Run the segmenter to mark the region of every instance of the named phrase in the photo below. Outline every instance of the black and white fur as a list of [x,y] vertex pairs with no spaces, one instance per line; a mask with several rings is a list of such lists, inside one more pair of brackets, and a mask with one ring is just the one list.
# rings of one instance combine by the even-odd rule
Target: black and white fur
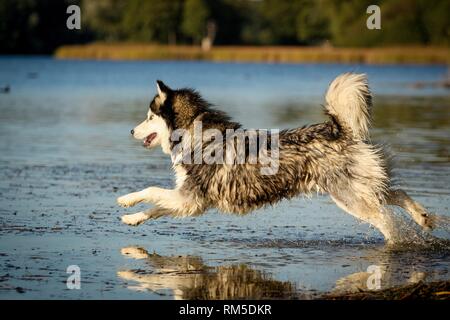
[[165,189],[153,186],[118,198],[117,202],[122,206],[129,207],[141,202],[153,203],[156,207],[146,211],[122,216],[122,222],[131,225],[137,225],[147,220],[167,216],[182,217],[200,215],[210,208],[215,208],[223,212],[244,214],[266,205],[303,194],[328,193],[338,206],[355,217],[373,225],[382,233],[387,241],[394,241],[392,218],[386,205],[400,206],[408,212],[417,224],[426,229],[432,228],[432,219],[423,206],[413,200],[402,190],[391,189],[388,163],[381,148],[371,143],[369,133],[372,98],[365,74],[346,73],[339,76],[331,83],[326,94],[325,112],[330,118],[326,122],[305,127],[281,131],[279,135],[279,169],[275,175],[263,175],[260,171],[261,164],[185,164],[174,161],[178,155],[173,153],[174,145],[170,138],[173,131],[177,129],[192,130],[194,121],[202,121],[203,130],[214,128],[224,133],[226,129],[239,129],[241,124],[234,122],[224,113],[213,109],[196,91],[189,89],[172,90],[161,81],[157,82],[157,94],[151,103],[145,120],[131,131],[135,139],[144,140],[144,146],[151,148],[161,144],[163,152],[171,156],[176,177],[175,189]]

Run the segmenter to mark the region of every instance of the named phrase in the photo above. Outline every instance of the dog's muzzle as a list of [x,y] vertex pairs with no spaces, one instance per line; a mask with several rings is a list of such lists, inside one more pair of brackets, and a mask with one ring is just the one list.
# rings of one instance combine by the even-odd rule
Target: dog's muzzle
[[152,133],[145,138],[144,141],[143,145],[146,147],[149,147],[154,139],[156,138],[157,134],[157,133],[153,132],[155,133]]

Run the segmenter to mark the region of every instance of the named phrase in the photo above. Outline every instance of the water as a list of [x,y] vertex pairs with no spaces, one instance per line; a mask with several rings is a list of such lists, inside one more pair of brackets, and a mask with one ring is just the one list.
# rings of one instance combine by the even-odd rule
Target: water
[[[173,182],[169,159],[158,150],[146,151],[128,133],[143,118],[150,100],[155,93],[155,79],[161,79],[173,87],[189,86],[198,89],[208,99],[249,128],[287,128],[325,120],[320,107],[328,83],[337,75],[345,71],[367,72],[375,97],[373,137],[376,141],[389,144],[397,156],[396,183],[433,212],[449,216],[450,194],[450,98],[446,89],[434,87],[415,89],[415,82],[439,81],[446,77],[446,66],[406,66],[234,64],[219,64],[199,62],[129,62],[59,61],[44,57],[1,57],[0,62],[0,86],[10,84],[11,92],[0,97],[0,298],[61,298],[65,299],[104,298],[170,299],[177,298],[315,298],[326,292],[365,289],[368,275],[367,268],[374,264],[382,274],[381,285],[385,288],[420,281],[449,280],[449,248],[407,249],[395,252],[384,246],[381,234],[338,209],[327,196],[297,199],[241,217],[211,212],[201,217],[178,220],[164,218],[133,228],[122,224],[119,219],[122,214],[138,212],[146,205],[124,210],[115,205],[115,197],[153,185],[170,187]],[[78,265],[81,270],[81,290],[69,290],[66,286],[68,265]],[[449,239],[448,231],[440,229],[432,234]]]

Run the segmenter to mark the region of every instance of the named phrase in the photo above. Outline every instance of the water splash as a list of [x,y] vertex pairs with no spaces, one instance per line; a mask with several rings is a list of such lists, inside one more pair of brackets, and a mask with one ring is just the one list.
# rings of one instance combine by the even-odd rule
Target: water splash
[[[425,248],[434,249],[432,248],[450,249],[450,240],[437,237],[421,227],[412,220],[410,219],[405,219],[404,214],[397,211],[390,207],[386,207],[382,210],[386,222],[384,222],[389,233],[389,238],[386,239],[388,247],[389,246],[396,249],[427,249]],[[433,214],[432,218],[436,223],[436,227],[448,230],[450,218]]]

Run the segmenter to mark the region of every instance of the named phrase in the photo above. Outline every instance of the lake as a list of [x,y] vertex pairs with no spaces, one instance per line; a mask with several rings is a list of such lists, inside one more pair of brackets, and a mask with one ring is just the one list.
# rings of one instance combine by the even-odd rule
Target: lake
[[[324,293],[365,289],[370,269],[380,270],[382,289],[422,281],[449,280],[449,248],[393,250],[385,246],[380,233],[343,212],[326,195],[310,198],[302,197],[240,217],[212,212],[197,218],[176,219],[162,218],[133,228],[121,223],[120,215],[141,211],[147,204],[124,210],[115,204],[118,196],[153,185],[169,187],[174,183],[169,160],[160,150],[145,150],[128,132],[144,118],[149,102],[156,92],[155,81],[160,79],[173,88],[189,86],[198,89],[205,98],[249,128],[287,128],[325,121],[321,105],[328,84],[341,72],[366,72],[375,97],[373,139],[378,142],[388,144],[396,156],[395,182],[432,212],[449,217],[450,196],[450,98],[448,89],[416,84],[442,81],[448,74],[447,66],[422,66],[319,64],[251,64],[195,62],[152,62],[66,61],[43,57],[0,57],[0,87],[10,85],[10,92],[0,94],[0,299],[87,299],[290,298],[314,299]],[[67,267],[77,265],[81,272],[81,288],[72,290],[67,287]],[[449,240],[449,230],[438,229],[433,235]]]

